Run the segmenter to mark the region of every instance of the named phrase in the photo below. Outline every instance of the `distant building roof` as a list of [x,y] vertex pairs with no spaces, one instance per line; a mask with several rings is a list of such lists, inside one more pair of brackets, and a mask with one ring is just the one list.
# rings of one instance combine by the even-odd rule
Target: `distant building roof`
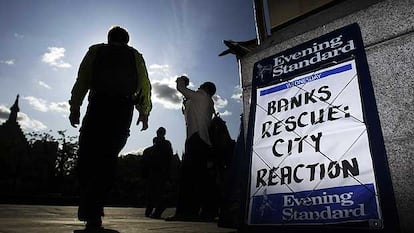
[[223,56],[228,54],[232,54],[236,55],[237,58],[240,58],[244,56],[248,53],[252,51],[253,49],[257,47],[257,39],[251,39],[253,40],[245,41],[241,41],[239,42],[231,40],[224,40],[223,43],[229,48],[218,55],[221,56]]

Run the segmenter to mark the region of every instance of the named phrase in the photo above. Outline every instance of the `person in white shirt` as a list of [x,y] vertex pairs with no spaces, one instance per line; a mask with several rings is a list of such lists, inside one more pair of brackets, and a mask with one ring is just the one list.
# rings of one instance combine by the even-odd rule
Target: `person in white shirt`
[[208,173],[207,162],[211,155],[211,144],[208,131],[214,112],[215,114],[214,103],[212,98],[216,91],[215,85],[211,82],[205,82],[195,91],[187,88],[189,81],[187,77],[183,76],[176,79],[177,90],[185,96],[183,109],[186,125],[186,132],[185,151],[182,161],[182,173],[179,197],[175,216],[166,219],[171,221],[178,220],[213,220],[217,215],[218,203],[214,203],[209,194],[216,192],[214,185],[208,185],[215,182],[209,179]]

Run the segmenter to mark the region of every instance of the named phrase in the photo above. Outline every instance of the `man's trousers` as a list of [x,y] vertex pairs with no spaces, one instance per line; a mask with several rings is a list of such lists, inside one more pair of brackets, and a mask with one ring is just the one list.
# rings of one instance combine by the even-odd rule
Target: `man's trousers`
[[133,105],[126,101],[121,101],[116,99],[102,98],[90,99],[87,112],[83,120],[80,132],[77,169],[80,188],[80,200],[78,212],[78,218],[82,221],[92,221],[100,219],[104,214],[103,209],[106,197],[109,193],[115,177],[118,154],[124,146],[129,135],[129,128],[131,123],[133,111]]

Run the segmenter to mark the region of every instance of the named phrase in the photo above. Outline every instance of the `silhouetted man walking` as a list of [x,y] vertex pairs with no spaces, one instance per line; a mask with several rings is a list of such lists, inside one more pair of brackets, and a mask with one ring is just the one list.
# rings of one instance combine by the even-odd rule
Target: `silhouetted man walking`
[[70,101],[70,122],[73,127],[79,124],[80,112],[80,107],[87,92],[89,91],[88,99],[89,103],[80,129],[78,159],[78,171],[80,187],[80,201],[78,211],[78,219],[86,222],[86,229],[100,229],[102,224],[101,218],[104,214],[104,200],[110,189],[114,178],[118,154],[125,144],[129,134],[129,130],[132,119],[134,105],[139,112],[139,117],[137,123],[142,122],[142,130],[146,130],[148,126],[148,117],[152,107],[151,100],[151,87],[143,57],[137,50],[127,45],[129,41],[128,31],[116,25],[108,31],[108,43],[92,45],[80,64],[78,76],[72,90],[72,95]]

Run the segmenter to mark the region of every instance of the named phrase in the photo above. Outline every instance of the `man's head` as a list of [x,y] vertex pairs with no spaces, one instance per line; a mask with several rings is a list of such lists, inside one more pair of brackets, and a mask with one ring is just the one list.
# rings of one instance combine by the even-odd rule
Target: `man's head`
[[166,131],[167,130],[163,127],[159,127],[156,132],[158,138],[159,137],[165,137]]
[[129,40],[129,35],[126,29],[123,28],[119,26],[113,26],[108,32],[108,43],[115,43],[128,44]]
[[206,82],[201,85],[200,84],[200,89],[202,89],[207,92],[210,96],[213,96],[216,92],[216,87],[214,83],[210,82]]

